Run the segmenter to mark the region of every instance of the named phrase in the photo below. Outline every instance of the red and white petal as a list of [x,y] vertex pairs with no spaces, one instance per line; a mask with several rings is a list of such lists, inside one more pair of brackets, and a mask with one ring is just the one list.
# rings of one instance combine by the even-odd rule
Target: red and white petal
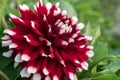
[[77,24],[78,20],[79,19],[75,16],[71,18],[72,22],[72,26],[73,25]]
[[71,72],[69,72],[69,76],[70,80],[78,80],[75,74]]
[[30,34],[26,34],[28,35],[24,35],[24,37],[29,44],[33,46],[39,46],[40,44],[38,40],[36,40],[34,36]]
[[5,29],[3,33],[10,35],[12,35],[12,36],[16,34],[17,33],[9,29]]
[[17,48],[19,46],[15,43],[13,43],[9,45],[9,49]]
[[30,77],[30,74],[28,72],[26,67],[24,67],[20,72],[21,77]]
[[45,67],[44,66],[43,71],[44,75],[48,75],[49,73],[48,69]]
[[31,11],[33,10],[30,10],[28,6],[24,4],[22,5],[20,5],[19,9],[23,19],[25,19],[32,20],[36,18],[35,14]]
[[94,52],[91,50],[89,51],[87,51],[86,54],[89,58],[94,56]]
[[56,76],[53,76],[53,80],[59,80],[58,76],[54,75]]
[[39,35],[42,36],[44,35],[38,30],[41,30],[39,24],[33,21],[31,21],[31,26],[34,32]]
[[5,52],[4,51],[2,55],[6,57],[11,57],[13,52],[13,50],[8,50],[10,51]]
[[27,68],[27,72],[30,73],[28,74],[35,73],[37,72],[37,68],[32,66],[30,66]]
[[84,70],[88,70],[88,63],[87,62],[83,62],[82,61],[81,66]]
[[24,61],[29,61],[30,60],[30,56],[26,54],[22,54],[21,59]]
[[22,62],[23,60],[21,58],[21,54],[19,53],[15,56],[15,60],[14,58],[15,62]]
[[49,75],[45,77],[45,80],[51,80],[51,77]]
[[84,28],[84,24],[82,23],[78,23],[76,26],[76,30],[80,30]]
[[10,40],[11,39],[10,36],[6,35],[1,38],[3,40]]
[[41,73],[37,73],[33,74],[33,75],[31,79],[32,80],[41,80],[42,78],[40,74]]
[[6,47],[10,45],[11,43],[12,45],[12,40],[8,40],[4,41],[3,39],[2,43],[2,47]]

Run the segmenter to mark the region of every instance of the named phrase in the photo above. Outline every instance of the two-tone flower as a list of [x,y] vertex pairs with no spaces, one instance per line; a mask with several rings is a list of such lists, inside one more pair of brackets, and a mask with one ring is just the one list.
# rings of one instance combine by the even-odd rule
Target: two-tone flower
[[83,29],[84,25],[83,23],[78,23],[78,21],[77,17],[68,17],[67,12],[66,10],[61,11],[59,7],[59,3],[56,3],[56,4],[52,6],[52,4],[48,2],[45,6],[42,2],[42,0],[40,0],[34,8],[33,12],[26,4],[20,5],[19,10],[21,14],[21,18],[14,15],[10,14],[10,19],[15,25],[15,27],[10,29],[5,29],[4,31],[5,35],[2,39],[2,46],[9,49],[9,51],[3,53],[3,56],[14,58],[14,66],[16,67],[20,65],[21,69],[20,73],[21,77],[27,77],[32,79],[30,80],[64,80],[65,77],[68,80],[77,80],[76,73],[76,71],[88,70],[88,63],[86,62],[89,58],[93,56],[94,54],[92,50],[92,46],[87,45],[87,42],[91,41],[92,39],[93,38],[84,34],[80,34],[80,31]]

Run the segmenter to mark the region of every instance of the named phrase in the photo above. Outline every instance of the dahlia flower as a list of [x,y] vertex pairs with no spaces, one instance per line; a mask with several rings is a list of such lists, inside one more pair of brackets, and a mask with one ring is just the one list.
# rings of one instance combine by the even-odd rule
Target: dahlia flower
[[59,7],[59,3],[54,4],[53,7],[51,3],[46,3],[46,5],[43,4],[42,0],[39,0],[39,1],[35,7],[34,5],[34,10],[31,10],[26,4],[20,5],[19,10],[21,14],[21,17],[18,17],[12,14],[10,14],[10,19],[15,25],[15,27],[10,29],[5,29],[4,31],[5,35],[2,39],[2,46],[9,49],[9,51],[3,53],[3,56],[7,57],[14,58],[14,67],[20,66],[21,67],[20,72],[21,77],[26,77],[31,79],[32,80],[64,80],[65,77],[68,80],[77,80],[76,71],[88,70],[88,65],[87,60],[94,55],[93,51],[92,50],[92,46],[87,45],[87,42],[90,42],[93,38],[84,34],[80,34],[80,31],[83,29],[84,25],[83,23],[78,23],[78,21],[77,17],[68,17],[67,12],[66,10],[61,11]]

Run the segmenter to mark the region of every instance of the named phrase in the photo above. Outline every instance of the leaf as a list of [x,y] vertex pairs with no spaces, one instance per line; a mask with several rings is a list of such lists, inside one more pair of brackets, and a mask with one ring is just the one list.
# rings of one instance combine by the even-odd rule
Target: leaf
[[23,78],[20,76],[15,80],[31,80],[28,78]]
[[104,70],[99,72],[93,73],[92,72],[91,77],[96,77],[101,76],[105,74],[114,74],[119,70],[117,69],[106,69]]
[[93,36],[93,39],[91,43],[92,46],[94,44],[96,40],[101,34],[100,26],[99,26],[95,28],[97,29],[94,30]]
[[109,69],[120,69],[120,60],[119,59],[117,60],[111,61],[109,64],[104,67],[104,68]]
[[95,54],[93,58],[92,57],[93,63],[91,64],[95,65],[96,64],[102,59],[106,58],[108,55],[108,51],[107,44],[103,42],[99,42],[101,41],[95,43],[97,44],[94,45],[94,49],[93,50]]
[[88,35],[92,35],[93,30],[89,22],[88,22],[85,28],[85,34]]
[[3,32],[4,28],[0,23],[0,38],[3,36]]
[[116,73],[117,76],[120,77],[120,68]]
[[3,52],[7,50],[4,50],[6,49],[0,48],[0,69],[4,68],[6,66],[12,62],[12,59],[4,57],[2,55]]
[[60,8],[63,10],[67,10],[68,15],[69,17],[76,16],[77,18],[77,14],[75,10],[71,4],[64,0],[55,0],[59,2],[60,2]]
[[19,69],[18,68],[14,68],[13,65],[14,65],[13,62],[12,63],[2,69],[3,72],[7,75],[10,80],[16,80],[17,78],[18,76],[19,78]]
[[2,17],[4,13],[7,2],[7,0],[0,0],[0,22],[1,24]]
[[120,55],[120,50],[118,49],[114,49],[113,51],[113,48],[110,52],[110,55],[115,55],[116,56]]
[[120,78],[119,78],[114,74],[104,74],[104,75],[97,77],[91,80],[120,80]]

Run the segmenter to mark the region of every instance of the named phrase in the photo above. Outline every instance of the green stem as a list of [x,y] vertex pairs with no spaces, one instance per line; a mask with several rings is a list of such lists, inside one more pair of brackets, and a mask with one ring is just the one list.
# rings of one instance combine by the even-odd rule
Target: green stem
[[10,80],[1,70],[0,72],[0,76],[5,80]]
[[5,29],[9,28],[8,27],[7,23],[4,16],[3,15],[2,20],[3,24]]
[[116,57],[112,55],[108,55],[110,56],[107,56],[99,60],[92,65],[91,64],[90,69],[95,68],[93,67],[98,66],[96,65],[102,61],[109,59],[112,59]]
[[17,4],[19,7],[20,3],[20,0],[17,0]]
[[[17,8],[19,9],[20,4],[21,4],[20,0],[17,0]],[[21,16],[20,12],[18,11],[19,12],[19,16]]]

